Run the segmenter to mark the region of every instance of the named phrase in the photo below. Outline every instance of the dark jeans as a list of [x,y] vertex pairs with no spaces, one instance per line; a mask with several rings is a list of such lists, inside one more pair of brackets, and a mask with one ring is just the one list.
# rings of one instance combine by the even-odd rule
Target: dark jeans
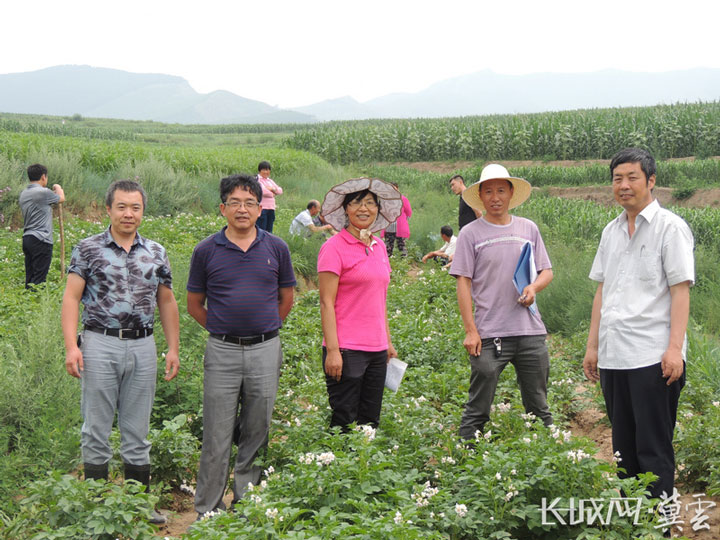
[[258,219],[256,224],[259,228],[271,233],[273,232],[273,227],[275,219],[275,210],[262,209],[261,215]]
[[619,474],[620,478],[631,477],[643,472],[652,472],[660,478],[649,487],[653,497],[659,497],[664,492],[670,496],[673,492],[675,468],[674,450],[672,442],[680,393],[685,383],[686,374],[669,386],[662,374],[661,363],[642,368],[624,370],[600,369],[600,380],[612,429],[613,451],[621,453],[619,466],[626,471]]
[[[369,424],[374,427],[378,427],[382,403],[387,364],[387,350],[375,352],[341,349],[343,363],[341,379],[338,381],[326,375],[326,383],[330,405],[333,411],[330,426],[341,426],[345,432],[348,425],[354,422],[358,424]],[[327,351],[323,346],[322,361],[324,367]]]
[[462,417],[459,432],[464,439],[473,439],[477,430],[482,431],[485,424],[489,421],[491,408],[500,375],[508,363],[512,363],[515,369],[523,404],[527,413],[531,412],[547,426],[554,423],[547,402],[547,383],[549,376],[549,356],[546,345],[546,335],[514,336],[501,338],[501,355],[497,357],[493,338],[483,339],[480,356],[470,356],[471,375],[468,399]]
[[24,235],[22,241],[22,246],[25,259],[25,274],[26,272],[25,287],[28,289],[30,285],[39,284],[45,282],[48,273],[52,258],[53,245],[42,241],[31,235]]
[[384,236],[388,257],[392,256],[394,249],[394,245],[396,241],[398,248],[403,257],[407,257],[406,238],[400,237],[395,233],[388,232],[386,231]]

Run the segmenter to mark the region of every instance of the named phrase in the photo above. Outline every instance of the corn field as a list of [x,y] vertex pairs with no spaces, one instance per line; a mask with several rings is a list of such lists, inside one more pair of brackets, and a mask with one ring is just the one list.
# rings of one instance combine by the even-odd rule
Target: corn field
[[297,132],[286,142],[292,147],[315,153],[334,163],[377,161],[428,161],[462,159],[469,160],[488,159],[499,160],[556,159],[569,160],[610,158],[619,148],[634,146],[647,148],[658,158],[696,156],[705,157],[720,154],[720,102],[647,107],[583,110],[520,115],[505,115],[440,119],[382,120],[347,122],[331,122]]

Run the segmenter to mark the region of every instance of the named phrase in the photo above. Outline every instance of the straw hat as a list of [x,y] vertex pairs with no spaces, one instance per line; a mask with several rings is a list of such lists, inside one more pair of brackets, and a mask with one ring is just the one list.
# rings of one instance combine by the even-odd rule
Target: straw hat
[[370,228],[371,232],[376,232],[384,229],[390,224],[396,221],[402,210],[402,201],[400,192],[394,186],[380,179],[358,178],[349,180],[331,188],[325,196],[321,208],[321,215],[334,228],[339,231],[346,227],[347,221],[345,209],[341,206],[346,195],[368,189],[377,196],[380,203],[380,208],[376,219]]
[[483,168],[479,181],[471,185],[462,193],[462,197],[469,206],[477,210],[485,211],[485,207],[479,195],[480,185],[484,182],[495,179],[502,179],[510,181],[513,187],[513,194],[509,204],[509,209],[515,208],[527,200],[531,193],[531,186],[529,182],[524,179],[510,176],[507,170],[504,166],[497,164],[490,164]]

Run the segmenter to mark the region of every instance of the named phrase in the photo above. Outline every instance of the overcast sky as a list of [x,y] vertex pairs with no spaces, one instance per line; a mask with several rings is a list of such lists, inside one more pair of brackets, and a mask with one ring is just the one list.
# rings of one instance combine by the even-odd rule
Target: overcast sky
[[636,71],[663,71],[701,67],[720,68],[719,0],[646,1],[536,0],[443,0],[439,1],[353,0],[227,0],[124,0],[120,2],[59,0],[5,1],[0,9],[0,73],[25,72],[62,64],[78,64],[184,77],[200,93],[221,89],[285,108],[348,95],[360,101],[394,92],[415,92],[443,79],[487,69],[506,74],[545,72],[584,72],[612,68]]

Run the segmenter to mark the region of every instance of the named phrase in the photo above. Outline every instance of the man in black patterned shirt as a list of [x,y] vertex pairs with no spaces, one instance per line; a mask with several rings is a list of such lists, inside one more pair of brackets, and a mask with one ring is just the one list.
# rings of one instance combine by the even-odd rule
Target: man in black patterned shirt
[[[109,438],[116,411],[122,441],[120,450],[127,479],[136,480],[150,488],[150,444],[147,437],[156,384],[157,354],[153,335],[154,313],[157,304],[167,344],[165,380],[174,379],[179,367],[179,317],[177,304],[171,288],[172,280],[167,253],[161,245],[138,235],[137,230],[142,220],[146,199],[144,191],[138,183],[130,180],[119,180],[109,187],[106,197],[110,226],[106,231],[82,240],[73,250],[62,307],[62,325],[66,349],[66,368],[69,374],[82,380],[82,420],[81,444],[85,479],[108,479],[108,462],[112,456]],[[80,301],[84,306],[82,317],[84,332],[76,339]],[[152,523],[164,523],[167,519],[153,510]]]

